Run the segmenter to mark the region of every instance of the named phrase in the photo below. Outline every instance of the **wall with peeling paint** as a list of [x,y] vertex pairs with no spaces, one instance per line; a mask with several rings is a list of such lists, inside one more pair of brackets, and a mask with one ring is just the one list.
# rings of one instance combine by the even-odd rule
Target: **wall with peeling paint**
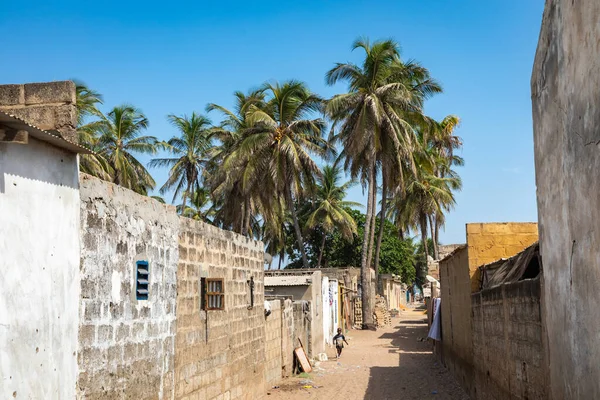
[[[78,360],[80,371],[77,387],[79,398],[94,399],[107,398],[172,399],[174,395],[173,383],[175,334],[176,329],[175,312],[176,302],[179,220],[174,208],[110,183],[85,175],[81,175],[81,286]],[[146,260],[149,264],[149,300],[137,300],[135,292],[136,260]]]

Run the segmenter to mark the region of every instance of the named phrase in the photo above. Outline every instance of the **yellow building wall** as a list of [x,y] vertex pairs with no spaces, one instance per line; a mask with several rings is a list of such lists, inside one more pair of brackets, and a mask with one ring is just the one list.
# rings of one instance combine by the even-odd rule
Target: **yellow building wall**
[[471,280],[471,292],[475,292],[479,291],[479,283],[480,279],[479,274],[478,267],[498,260],[504,258],[508,258],[517,254],[538,240],[538,227],[537,223],[525,223],[507,222],[505,223],[471,223],[466,225],[466,232],[468,251],[468,257],[469,273]]

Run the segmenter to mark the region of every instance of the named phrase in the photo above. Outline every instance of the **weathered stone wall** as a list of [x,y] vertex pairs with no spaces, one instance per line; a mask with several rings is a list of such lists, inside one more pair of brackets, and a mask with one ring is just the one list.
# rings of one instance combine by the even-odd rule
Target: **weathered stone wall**
[[[0,143],[0,399],[13,399],[13,394],[19,399],[74,398],[77,375],[77,333],[79,306],[79,205],[77,155],[29,137],[28,145]],[[4,98],[0,87],[0,101]]]
[[281,325],[282,339],[281,343],[282,371],[282,377],[289,377],[293,372],[293,354],[295,346],[294,339],[294,310],[292,301],[285,299],[282,304]]
[[464,389],[473,396],[474,396],[471,321],[471,283],[469,274],[468,251],[467,246],[456,250],[451,256],[440,261],[442,329],[443,350],[442,354],[444,363]]
[[282,312],[281,301],[277,300],[269,302],[271,309],[271,314],[266,317],[265,353],[265,375],[267,388],[269,388],[281,380],[282,376]]
[[293,336],[292,345],[294,349],[300,346],[298,339],[300,339],[308,357],[314,356],[312,355],[310,346],[311,330],[310,309],[313,305],[309,302],[305,301],[300,301],[296,302],[293,302]]
[[477,399],[502,399],[509,398],[518,399],[541,400],[548,398],[547,371],[547,362],[544,350],[540,295],[540,279],[537,278],[499,286],[472,295],[473,322],[472,326],[474,371],[475,375],[475,391]]
[[315,357],[318,353],[322,353],[325,349],[323,315],[323,300],[322,279],[322,275],[320,271],[316,271],[312,276],[312,283],[311,287],[312,291],[311,310],[311,330],[309,352],[311,357]]
[[[215,399],[259,399],[264,395],[265,383],[265,332],[263,272],[264,252],[262,243],[247,238],[200,222],[182,218],[180,222],[178,278],[177,285],[177,324],[175,370],[176,399],[192,399],[196,398]],[[223,278],[225,285],[225,309],[221,311],[205,311],[200,309],[200,277]],[[251,301],[249,279],[254,278],[254,307],[250,308]]]
[[475,292],[479,291],[479,276],[478,267],[498,260],[502,258],[508,258],[517,254],[538,240],[538,228],[537,223],[523,223],[507,222],[505,223],[471,223],[466,225],[466,229],[467,243],[469,255],[469,271],[471,278],[471,292]]
[[[174,208],[110,183],[82,174],[80,182],[82,243],[80,271],[81,285],[78,364],[80,371],[78,383],[78,397],[89,399],[133,398],[138,399],[173,399],[173,391],[176,282],[179,221]],[[149,300],[137,300],[135,293],[135,273],[137,260],[146,260],[149,264]]]
[[598,122],[600,118],[600,27],[598,21],[600,2],[593,0],[547,0],[531,81],[532,94],[537,195],[540,230],[540,247],[544,268],[545,317],[549,351],[551,399],[600,399],[600,350],[598,335],[600,331],[600,293],[598,289],[600,281],[600,229],[599,180],[600,160]]
[[77,123],[75,83],[69,81],[58,81],[54,82],[5,85],[0,85],[0,110],[14,115],[43,130],[59,132],[66,139],[74,143],[78,142],[76,130]]

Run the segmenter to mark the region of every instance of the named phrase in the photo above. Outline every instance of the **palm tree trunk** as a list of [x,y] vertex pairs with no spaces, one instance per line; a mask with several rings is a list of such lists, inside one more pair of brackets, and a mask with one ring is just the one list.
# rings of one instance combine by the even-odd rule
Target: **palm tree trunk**
[[317,267],[321,267],[321,262],[324,249],[326,241],[326,235],[327,234],[323,233],[323,238],[321,244],[318,258]]
[[436,217],[435,224],[435,243],[438,244],[438,253],[439,251],[439,231],[440,225],[438,220]]
[[294,227],[296,235],[297,243],[302,257],[303,267],[305,268],[309,268],[309,266],[304,247],[304,244],[301,230],[298,219],[297,214],[295,207],[291,190],[289,186],[287,195],[288,199],[289,208],[292,215]]
[[241,217],[239,221],[239,233],[244,236],[246,236],[245,225],[246,205],[245,199],[244,201],[241,205]]
[[387,193],[387,181],[385,171],[383,171],[382,176],[383,180],[382,187],[382,200],[380,214],[380,223],[375,252],[375,274],[376,286],[377,294],[383,295],[382,287],[379,279],[379,266],[380,254],[382,239],[384,231],[385,224],[385,220]]
[[373,266],[372,262],[374,246],[374,242],[376,225],[376,221],[377,213],[376,214],[377,206],[377,181],[375,173],[375,169],[373,169],[372,177],[374,184],[374,189],[372,195],[373,195],[372,206],[372,214],[371,229],[370,233],[369,242],[368,260],[367,262],[369,266]]
[[398,238],[403,241],[404,239],[404,230],[402,228],[398,228]]
[[435,225],[433,219],[433,215],[431,214],[429,215],[428,216],[431,234],[433,246],[433,257],[436,261],[437,260],[439,256],[437,244],[435,237]]
[[[377,214],[377,182],[375,169],[374,168],[373,177],[374,186],[373,195],[372,218],[370,235],[369,242],[368,263],[370,269],[373,265],[373,255],[374,251],[375,237]],[[371,309],[375,309],[374,308],[376,289],[371,292]],[[375,281],[375,286],[377,286],[377,281]],[[371,286],[373,283],[371,280]]]
[[421,235],[422,242],[424,249],[425,255],[425,259],[426,265],[428,262],[429,254],[427,242],[427,216],[423,214],[420,219]]
[[[373,209],[373,192],[375,189],[375,183],[373,177],[374,173],[370,173],[368,185],[368,191],[366,217],[364,229],[361,262],[361,293],[362,307],[363,327],[367,327],[373,325],[373,320],[371,304],[371,295],[370,286],[371,282],[370,265],[367,263],[368,259],[368,251]],[[374,170],[375,166],[373,162],[371,164],[371,169]]]
[[282,262],[284,257],[284,253],[283,250],[280,254],[278,265],[278,270],[281,270]]
[[192,183],[188,182],[187,188],[185,192],[183,193],[182,198],[182,202],[181,215],[184,216],[185,214],[186,206],[187,202],[187,198],[189,195],[191,188],[191,184]]
[[251,235],[250,234],[250,219],[251,215],[250,210],[250,202],[248,198],[244,201],[244,210],[242,224],[243,224],[242,229],[242,235],[247,236]]

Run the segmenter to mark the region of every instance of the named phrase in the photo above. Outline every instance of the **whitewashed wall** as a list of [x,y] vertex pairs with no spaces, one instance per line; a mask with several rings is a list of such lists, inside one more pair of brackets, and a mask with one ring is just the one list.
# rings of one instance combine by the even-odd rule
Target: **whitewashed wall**
[[28,145],[0,144],[0,399],[74,399],[77,373],[77,334],[80,284],[79,279],[79,204],[77,156],[31,138]]

